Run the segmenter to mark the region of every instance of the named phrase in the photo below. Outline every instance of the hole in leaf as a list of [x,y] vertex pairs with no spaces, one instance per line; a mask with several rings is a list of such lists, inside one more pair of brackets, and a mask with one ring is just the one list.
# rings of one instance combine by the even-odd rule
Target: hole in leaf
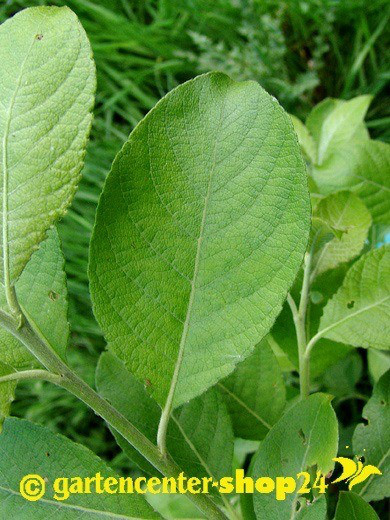
[[302,444],[305,445],[306,443],[306,437],[302,429],[301,428],[298,432],[298,434],[302,441]]
[[355,302],[356,301],[352,300],[351,301],[347,303],[347,307],[348,309],[352,309],[354,306]]

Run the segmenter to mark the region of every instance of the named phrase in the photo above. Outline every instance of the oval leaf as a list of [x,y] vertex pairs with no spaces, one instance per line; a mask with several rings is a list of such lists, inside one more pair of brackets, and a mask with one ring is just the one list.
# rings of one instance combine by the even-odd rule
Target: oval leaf
[[13,285],[20,275],[34,250],[43,239],[49,227],[64,213],[72,198],[78,182],[91,122],[91,112],[95,87],[95,75],[89,42],[75,14],[67,8],[41,7],[23,10],[0,26],[0,191],[1,208],[0,245],[0,281],[8,285]]
[[211,73],[197,78],[170,92],[145,118],[136,128],[114,162],[99,204],[90,255],[90,280],[95,312],[111,348],[140,380],[150,380],[152,394],[161,405],[165,402],[170,389],[175,407],[196,396],[233,371],[236,364],[245,358],[270,328],[294,279],[306,246],[309,224],[309,204],[304,165],[290,119],[275,100],[254,82],[236,83],[221,73]]

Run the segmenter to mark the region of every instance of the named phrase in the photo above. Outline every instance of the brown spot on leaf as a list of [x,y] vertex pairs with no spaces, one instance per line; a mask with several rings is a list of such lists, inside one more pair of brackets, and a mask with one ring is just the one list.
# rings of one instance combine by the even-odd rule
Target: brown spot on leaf
[[303,446],[304,445],[306,445],[306,437],[302,429],[301,428],[298,432],[299,437],[301,438]]
[[50,290],[52,291],[49,291],[49,297],[53,302],[58,300],[59,296],[59,294],[54,291]]

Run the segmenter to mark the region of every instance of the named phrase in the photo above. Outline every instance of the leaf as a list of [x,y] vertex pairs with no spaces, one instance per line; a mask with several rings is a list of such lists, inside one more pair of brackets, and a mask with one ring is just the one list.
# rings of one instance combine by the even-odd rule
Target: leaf
[[114,162],[100,200],[90,251],[90,281],[95,314],[113,351],[140,380],[150,379],[152,396],[163,406],[170,391],[175,408],[198,395],[234,370],[235,365],[246,357],[269,330],[280,309],[301,262],[308,236],[309,204],[305,168],[290,119],[276,102],[255,82],[234,82],[222,73],[209,73],[180,86],[164,97],[136,128]]
[[[306,121],[306,125],[316,144],[319,145],[324,124],[331,114],[333,112],[337,109],[339,114],[349,106],[345,107],[346,101],[340,99],[326,98],[314,107],[310,113]],[[361,123],[354,126],[348,127],[348,122],[340,128],[345,131],[344,138],[342,144],[344,146],[348,142],[352,140],[360,140],[369,139],[369,135],[363,121],[365,114],[365,100],[366,96],[362,96],[360,105],[362,109],[361,113],[356,112],[355,115],[361,119]],[[344,109],[342,108],[344,104]]]
[[328,112],[326,117],[323,121],[321,127],[318,140],[317,164],[321,165],[336,151],[345,143],[349,141],[353,138],[357,128],[363,121],[369,105],[372,99],[370,95],[356,97],[344,103],[337,103],[332,110]]
[[313,170],[313,176],[322,193],[328,193],[344,189],[352,189],[363,201],[371,213],[375,223],[389,224],[390,218],[390,144],[379,141],[369,140],[362,142],[355,142],[341,148],[333,159],[331,164],[325,168]]
[[[103,477],[119,477],[106,464],[93,453],[84,447],[71,441],[65,437],[51,432],[45,428],[20,419],[10,418],[5,421],[3,431],[0,437],[0,517],[5,518],[34,518],[34,520],[43,520],[47,518],[63,520],[74,520],[84,517],[90,519],[117,518],[133,520],[145,518],[149,519],[160,518],[139,494],[105,494],[103,501],[101,494],[95,493],[71,494],[67,500],[59,501],[54,498],[53,484],[56,478],[94,477],[99,471]],[[38,474],[46,481],[46,493],[38,502],[28,502],[18,493],[22,477],[30,474]]]
[[296,516],[297,520],[327,520],[327,505],[325,496],[320,496],[322,497],[316,499],[311,503],[307,504],[306,506],[301,508]]
[[328,302],[324,309],[323,315],[320,321],[319,334],[332,340],[352,345],[356,347],[390,349],[390,328],[388,318],[390,310],[390,246],[384,246],[378,249],[370,251],[361,257],[348,271],[342,286]]
[[76,190],[85,151],[85,147],[91,124],[91,113],[95,88],[95,73],[89,42],[75,14],[67,8],[41,7],[23,10],[0,26],[0,136],[1,214],[2,218],[0,248],[1,255],[0,270],[0,281],[12,285],[18,279],[30,257],[55,221],[64,214]]
[[368,234],[369,229],[371,225],[371,215],[360,199],[355,195],[349,192],[343,191],[327,197],[321,200],[317,206],[314,215],[323,221],[332,229],[340,232],[341,236],[335,236],[329,241],[327,241],[313,259],[314,271],[316,275],[336,267],[341,263],[346,262],[354,258],[361,252]]
[[334,520],[379,520],[378,516],[372,507],[368,503],[353,492],[349,492],[341,491],[340,493]]
[[[64,267],[64,260],[57,231],[54,227],[48,233],[48,237],[41,244],[39,248],[32,256],[16,284],[16,292],[21,305],[30,322],[39,335],[47,340],[61,357],[66,361],[66,351],[69,334],[69,325],[67,319],[68,312],[66,278]],[[9,374],[9,373],[39,366],[37,359],[31,355],[27,348],[10,333],[0,327],[0,376]],[[10,403],[12,402],[17,382],[0,384],[0,421],[9,414]],[[6,309],[6,303],[4,293],[0,290],[0,307]]]
[[371,377],[376,383],[380,378],[386,371],[390,369],[390,354],[389,352],[370,349],[367,354],[368,367]]
[[[41,337],[45,338],[49,344],[53,346],[58,354],[65,360],[69,333],[69,325],[67,319],[67,295],[66,278],[64,270],[64,262],[57,230],[54,228],[48,232],[48,237],[41,245],[39,249],[34,253],[16,284],[16,292],[20,303],[31,324]],[[11,334],[0,327],[0,360],[10,365],[13,369],[18,370],[29,368],[36,365],[37,361],[21,343]],[[0,306],[5,308],[6,304],[4,294],[0,291]]]
[[[311,395],[308,399],[299,402],[287,411],[269,433],[261,444],[254,461],[253,474],[256,479],[262,476],[274,478],[282,476],[296,477],[297,473],[316,465],[318,470],[323,474],[327,474],[334,467],[333,457],[337,455],[338,441],[338,428],[337,419],[330,402],[332,397],[318,393]],[[261,494],[256,491],[253,497],[255,513],[258,519],[271,518],[288,518],[292,520],[299,518],[296,508],[298,496],[297,491],[287,495],[284,501],[276,500],[274,494]]]
[[327,369],[322,380],[328,393],[338,397],[350,396],[356,392],[355,386],[359,381],[362,375],[363,369],[363,364],[361,356],[354,350],[345,357],[331,367]]
[[[207,392],[174,412],[168,428],[167,443],[169,454],[187,475],[200,477],[213,475],[215,480],[231,474],[233,453],[233,433],[229,415],[221,395],[215,389],[211,389]],[[161,413],[160,407],[147,393],[144,386],[131,375],[120,360],[110,353],[103,353],[100,358],[96,373],[96,385],[100,394],[107,399],[152,442],[156,443],[157,431]],[[148,474],[156,475],[156,470],[128,443],[114,431],[118,443],[130,459]]]
[[341,105],[343,102],[342,100],[333,98],[326,98],[313,107],[306,120],[306,126],[309,132],[312,135],[317,147],[320,140],[321,130],[324,122],[329,115],[336,107]]
[[[0,432],[1,434],[3,422],[4,422],[5,418],[9,416],[11,404],[14,399],[14,393],[17,385],[16,381],[11,381],[7,382],[0,383]],[[0,377],[5,376],[10,374],[15,371],[10,366],[0,362]]]
[[205,518],[202,514],[188,498],[187,496],[178,494],[152,494],[148,493],[146,498],[153,508],[161,514],[163,518],[169,520],[173,519],[188,520],[190,519],[197,520]]
[[315,143],[306,126],[302,122],[302,121],[293,115],[289,114],[291,119],[296,133],[298,138],[298,141],[307,159],[313,164],[316,160],[316,147]]
[[285,405],[285,387],[281,371],[277,360],[267,341],[263,340],[249,357],[238,365],[235,371],[227,378],[218,383],[216,387],[222,390],[232,421],[235,436],[247,439],[261,440],[280,417]]
[[359,487],[359,493],[366,501],[381,500],[389,495],[390,483],[390,371],[387,371],[374,387],[373,394],[364,408],[362,414],[363,418],[367,420],[368,424],[359,424],[356,428],[353,437],[353,445],[354,453],[359,456],[364,456],[364,463],[376,466],[382,472],[382,476],[372,476]]

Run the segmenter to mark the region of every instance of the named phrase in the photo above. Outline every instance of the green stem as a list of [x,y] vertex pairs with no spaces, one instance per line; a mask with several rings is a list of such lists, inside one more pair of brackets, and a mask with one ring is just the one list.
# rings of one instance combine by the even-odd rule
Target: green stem
[[6,383],[12,381],[16,381],[34,379],[39,379],[51,382],[57,384],[60,382],[61,378],[60,376],[47,371],[48,370],[42,370],[39,369],[35,370],[29,370],[17,372],[13,372],[4,376],[0,377],[0,383]]
[[293,298],[288,293],[287,300],[291,310],[296,331],[298,349],[299,363],[300,387],[300,396],[302,400],[308,397],[310,390],[310,360],[306,353],[307,348],[306,327],[306,316],[309,302],[310,282],[311,265],[312,259],[312,253],[308,252],[305,256],[304,267],[304,273],[299,307],[298,309]]
[[[52,348],[41,338],[37,335],[25,316],[21,326],[17,326],[17,320],[0,310],[0,325],[22,342],[28,349],[51,373],[44,374],[44,370],[36,371],[40,377],[44,375],[46,379],[67,390],[85,403],[99,415],[119,433],[157,469],[167,477],[178,477],[182,471],[169,456],[163,457],[157,447],[147,438],[118,411],[72,371],[58,356]],[[210,498],[203,494],[188,494],[189,498],[208,519],[215,520],[226,520],[224,513],[214,504]]]

